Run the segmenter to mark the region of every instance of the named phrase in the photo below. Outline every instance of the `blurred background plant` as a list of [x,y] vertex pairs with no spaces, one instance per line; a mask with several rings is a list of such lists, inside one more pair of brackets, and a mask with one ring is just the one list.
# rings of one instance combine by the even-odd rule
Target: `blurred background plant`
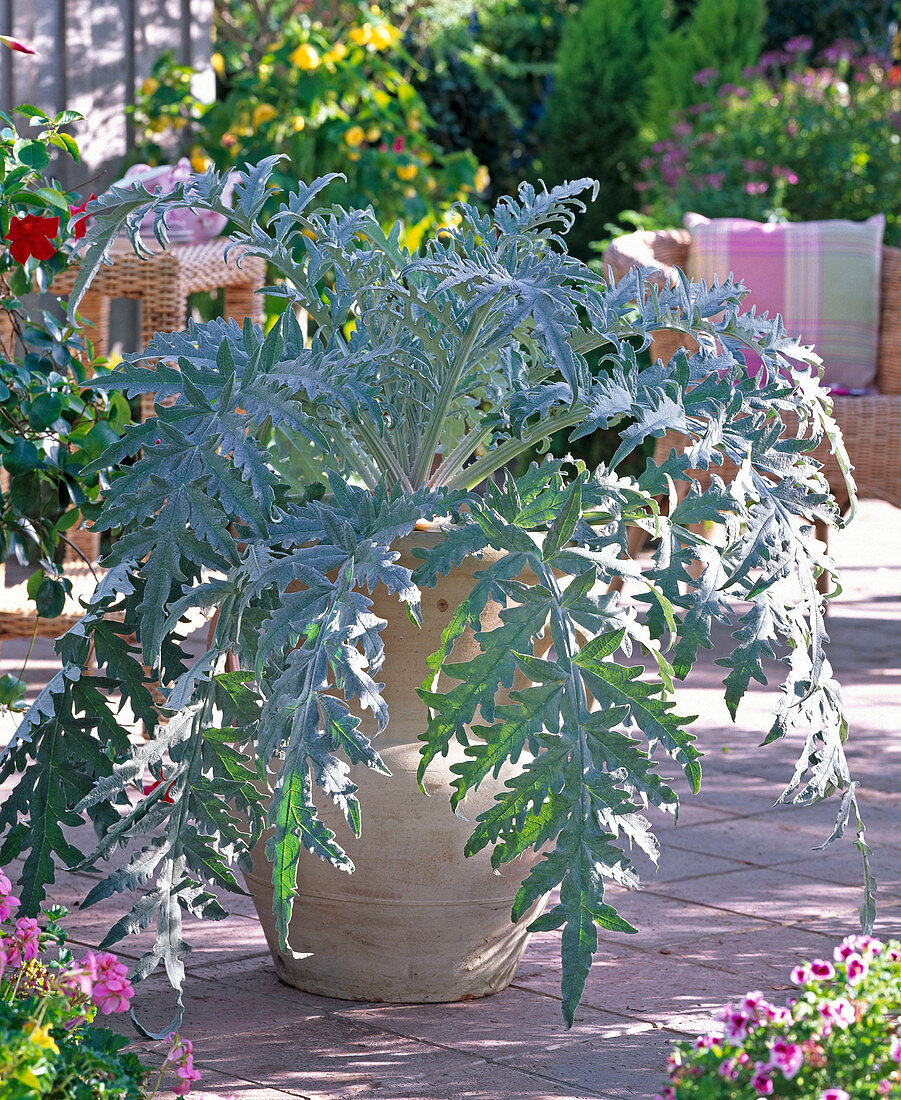
[[565,26],[578,12],[582,0],[483,0],[478,5],[469,0],[396,0],[389,6],[406,22],[408,47],[418,66],[412,78],[435,122],[435,139],[446,151],[472,150],[491,178],[486,201],[514,192],[521,181],[535,178],[541,154],[541,122],[552,81],[556,52]]
[[212,163],[222,171],[282,151],[288,158],[276,171],[274,179],[283,188],[327,172],[342,172],[348,180],[335,186],[335,200],[345,206],[373,204],[383,226],[402,221],[404,241],[414,248],[424,233],[445,223],[451,203],[487,188],[489,176],[469,150],[444,151],[431,136],[436,126],[412,79],[419,67],[403,46],[404,31],[386,18],[377,7],[346,3],[341,20],[326,22],[288,4],[249,4],[242,0],[221,0],[213,65],[217,73],[218,99],[212,104],[201,103],[191,92],[193,70],[177,63],[171,53],[163,53],[137,95],[134,114],[139,136],[135,157],[152,165],[186,154],[197,171]]
[[[106,474],[82,472],[117,437],[130,418],[129,404],[121,394],[106,395],[89,388],[95,363],[89,340],[79,327],[65,321],[59,308],[45,308],[52,279],[67,267],[76,242],[85,234],[84,204],[62,189],[51,174],[51,153],[54,149],[77,160],[78,146],[63,128],[80,117],[69,111],[52,117],[27,104],[16,110],[27,121],[26,134],[20,134],[11,116],[0,113],[0,431],[0,562],[12,557],[36,567],[28,582],[28,593],[40,616],[51,618],[61,613],[70,585],[60,569],[72,529],[84,515],[89,517]],[[9,702],[20,687],[12,676],[0,679],[0,704]]]
[[768,52],[735,83],[708,89],[708,100],[686,112],[674,112],[670,135],[652,142],[640,165],[641,179],[637,181],[644,225],[678,226],[685,211],[693,210],[710,217],[744,217],[760,220],[864,219],[882,211],[886,216],[886,243],[901,242],[901,67],[886,58],[863,53],[854,43],[832,45],[812,63],[810,37],[790,39],[781,50]]

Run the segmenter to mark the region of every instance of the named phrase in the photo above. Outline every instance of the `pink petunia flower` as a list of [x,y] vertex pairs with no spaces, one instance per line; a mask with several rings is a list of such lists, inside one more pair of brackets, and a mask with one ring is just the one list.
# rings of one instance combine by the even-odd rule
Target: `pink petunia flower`
[[825,1090],[820,1094],[819,1100],[851,1100],[850,1096],[844,1089],[832,1087]]
[[810,972],[811,976],[819,980],[831,980],[835,975],[835,968],[829,961],[821,959],[816,959],[810,965]]
[[779,1038],[770,1047],[770,1065],[780,1070],[785,1078],[790,1080],[800,1071],[804,1062],[803,1050],[799,1045]]
[[754,1074],[750,1083],[752,1089],[756,1090],[759,1096],[767,1096],[773,1093],[774,1089],[774,1084],[772,1079],[766,1072],[767,1066],[763,1063],[757,1063]]
[[842,1030],[846,1029],[855,1021],[856,1015],[853,1005],[846,998],[840,998],[830,1002],[825,1002],[818,1006],[818,1011],[823,1023],[823,1034],[827,1035],[831,1033],[833,1026]]
[[890,1045],[889,1054],[890,1058],[896,1062],[901,1063],[901,1037],[895,1036],[892,1040]]
[[733,1011],[724,1020],[724,1036],[729,1043],[740,1044],[746,1039],[753,1026],[754,1022],[751,1016],[744,1012]]
[[866,977],[868,970],[868,962],[860,955],[855,953],[848,956],[845,961],[846,965],[846,973],[847,981],[851,984],[859,984]]

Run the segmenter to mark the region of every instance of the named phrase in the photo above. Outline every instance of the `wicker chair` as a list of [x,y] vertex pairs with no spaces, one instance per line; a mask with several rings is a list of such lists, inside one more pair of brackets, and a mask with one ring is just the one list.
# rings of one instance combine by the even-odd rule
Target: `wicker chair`
[[[880,499],[901,508],[901,324],[901,249],[885,247],[882,252],[881,279],[881,307],[876,394],[864,396],[834,396],[834,415],[842,431],[853,468],[859,497]],[[603,263],[618,280],[634,265],[656,269],[661,283],[675,279],[675,268],[686,270],[692,238],[687,230],[630,233],[615,240],[603,254]],[[832,491],[843,510],[849,505],[844,479],[825,442],[813,454],[822,465]],[[652,346],[653,354],[667,360],[686,342],[681,335],[660,331]],[[672,449],[684,446],[685,436],[670,431],[656,442],[654,459],[661,463]],[[715,471],[727,479],[735,468],[728,463]],[[702,484],[709,483],[709,473],[699,470],[692,473]],[[818,536],[826,543],[828,528],[818,522]]]
[[103,574],[102,570],[93,570],[83,563],[67,563],[63,575],[72,581],[72,590],[60,615],[52,618],[42,618],[38,616],[34,605],[27,595],[25,582],[7,586],[5,582],[5,563],[0,563],[0,643],[11,639],[39,637],[55,639],[75,625],[85,613],[83,605],[93,594],[97,578]]

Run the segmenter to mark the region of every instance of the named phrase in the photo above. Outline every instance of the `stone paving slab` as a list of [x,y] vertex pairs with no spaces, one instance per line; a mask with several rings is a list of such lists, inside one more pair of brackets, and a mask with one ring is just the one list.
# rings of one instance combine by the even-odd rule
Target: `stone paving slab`
[[[481,1002],[417,1006],[351,1003],[303,994],[278,982],[248,899],[236,899],[232,916],[217,925],[186,925],[196,949],[188,959],[185,1033],[194,1040],[206,1095],[244,1100],[376,1100],[612,1100],[627,1097],[650,1100],[664,1079],[666,1051],[673,1039],[707,1029],[718,1004],[755,988],[779,1002],[789,994],[788,971],[799,957],[827,956],[836,939],[857,928],[861,859],[849,836],[823,854],[810,851],[830,832],[835,806],[771,810],[792,770],[794,746],[757,747],[772,718],[776,692],[760,689],[745,701],[734,725],[720,698],[723,670],[713,663],[717,651],[704,655],[679,710],[702,715],[696,727],[705,756],[701,796],[687,799],[678,823],[660,821],[661,867],[658,874],[642,859],[647,888],[638,894],[611,889],[610,899],[640,930],[634,937],[603,933],[574,1029],[567,1033],[560,1017],[559,937],[551,932],[534,936],[510,990]],[[878,932],[901,935],[901,530],[901,511],[866,501],[853,527],[834,536],[832,549],[844,573],[844,593],[830,613],[831,657],[843,689],[852,728],[848,754],[859,792],[880,886]],[[161,974],[139,986],[139,1011],[145,1024],[160,1029],[171,1019],[173,997]],[[104,903],[73,915],[71,924],[78,942],[97,943],[117,903]],[[97,877],[61,874],[56,897],[74,903]],[[50,644],[38,640],[30,695],[54,667]],[[3,645],[0,672],[17,671],[22,648],[15,642]],[[161,1059],[160,1044],[137,1044],[150,1064]],[[131,958],[143,947],[143,937],[120,946]]]

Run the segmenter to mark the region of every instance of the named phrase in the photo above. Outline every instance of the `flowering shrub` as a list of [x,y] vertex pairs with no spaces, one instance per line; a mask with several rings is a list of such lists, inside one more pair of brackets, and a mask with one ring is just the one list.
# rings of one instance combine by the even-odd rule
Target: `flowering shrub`
[[817,959],[793,968],[791,979],[798,989],[785,1006],[773,1006],[758,992],[750,992],[736,1004],[728,1004],[718,1014],[723,1034],[702,1035],[692,1043],[680,1043],[669,1059],[669,1082],[655,1100],[758,1100],[771,1096],[786,1100],[865,1100],[880,1097],[901,1097],[901,944],[853,934],[836,946],[832,959]]
[[[28,118],[30,134],[20,134],[11,116],[1,113],[0,148],[0,460],[9,481],[0,497],[0,561],[14,554],[22,561],[34,560],[39,563],[28,590],[40,614],[51,618],[62,610],[67,589],[54,564],[68,540],[66,533],[100,495],[101,474],[83,474],[83,467],[114,441],[130,418],[128,402],[118,393],[108,397],[89,388],[86,381],[95,367],[79,324],[62,320],[52,312],[26,308],[22,298],[48,289],[54,277],[68,266],[73,248],[86,232],[85,203],[78,204],[49,177],[50,153],[55,146],[77,161],[78,147],[63,127],[81,117],[67,110],[53,118],[28,105],[16,112]],[[23,689],[15,677],[0,678],[0,705],[11,703]]]
[[150,165],[173,160],[173,141],[198,172],[212,162],[220,171],[280,153],[286,157],[272,178],[283,187],[328,171],[343,173],[347,182],[335,186],[337,200],[347,205],[373,205],[383,226],[402,220],[407,244],[415,246],[424,231],[441,222],[451,203],[488,186],[487,174],[468,152],[444,153],[428,135],[430,120],[422,99],[402,70],[411,63],[401,46],[401,33],[374,8],[359,4],[357,21],[328,27],[302,14],[285,20],[257,62],[253,65],[229,39],[213,57],[222,95],[216,103],[202,104],[191,92],[192,69],[176,63],[171,53],[160,56],[137,98],[135,116],[142,138],[136,153]]
[[[124,1050],[129,1040],[103,1027],[94,1026],[95,1017],[128,1012],[134,993],[126,966],[108,951],[88,951],[77,961],[68,946],[62,922],[67,912],[60,905],[47,909],[44,929],[36,918],[15,916],[21,902],[13,894],[9,877],[0,869],[0,1100],[138,1100],[149,1095],[145,1085],[148,1072],[134,1054]],[[154,1096],[165,1074],[175,1076],[174,1093],[185,1096],[201,1075],[193,1066],[192,1043],[172,1032],[161,1071],[149,1096]]]
[[[808,62],[809,39],[795,38],[783,50],[764,55],[757,66],[745,70],[741,84],[725,83],[705,102],[673,116],[672,135],[649,146],[636,187],[646,204],[642,212],[656,225],[680,224],[685,210],[695,210],[707,216],[738,216],[759,219],[809,220],[831,218],[862,219],[883,211],[887,217],[887,241],[901,241],[901,143],[897,129],[901,120],[901,69],[872,56],[855,56],[841,44],[826,51],[815,66]],[[695,79],[713,88],[717,74],[700,72]]]

